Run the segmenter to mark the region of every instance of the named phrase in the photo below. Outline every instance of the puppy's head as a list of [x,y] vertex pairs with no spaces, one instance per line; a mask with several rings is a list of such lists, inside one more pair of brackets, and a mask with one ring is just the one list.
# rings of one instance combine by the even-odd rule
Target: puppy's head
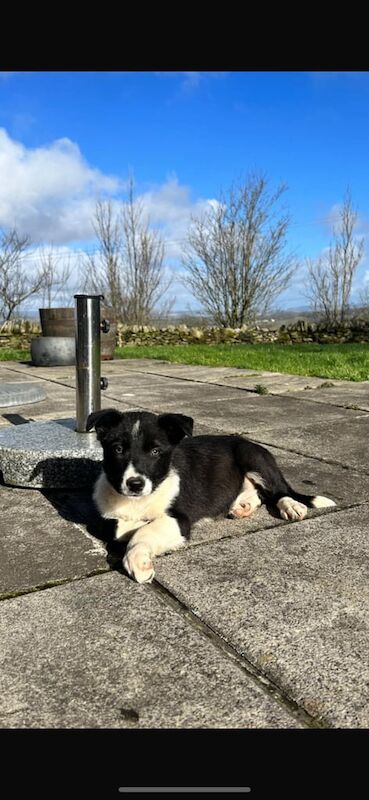
[[147,412],[128,412],[122,413],[114,409],[107,409],[90,414],[87,421],[87,430],[95,429],[104,453],[103,465],[107,478],[116,491],[131,498],[137,498],[151,494],[168,474],[173,449],[184,437],[192,435],[193,419],[181,414],[167,414],[157,415]]

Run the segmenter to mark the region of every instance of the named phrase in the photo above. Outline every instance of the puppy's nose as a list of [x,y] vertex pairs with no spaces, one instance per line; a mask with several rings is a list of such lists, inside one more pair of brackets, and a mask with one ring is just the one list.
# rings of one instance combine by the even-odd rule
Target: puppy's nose
[[143,478],[139,476],[135,476],[128,479],[127,480],[127,486],[130,491],[137,494],[143,489],[145,482]]

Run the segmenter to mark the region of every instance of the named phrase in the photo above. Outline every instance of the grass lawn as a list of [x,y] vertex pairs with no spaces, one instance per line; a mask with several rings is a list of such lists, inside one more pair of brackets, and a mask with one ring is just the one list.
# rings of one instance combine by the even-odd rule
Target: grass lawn
[[208,366],[228,366],[236,368],[247,368],[283,372],[292,374],[358,381],[369,380],[369,344],[358,344],[343,344],[321,345],[317,344],[287,345],[272,344],[238,345],[223,345],[127,346],[115,350],[115,358],[154,358],[178,363]]
[[4,348],[0,348],[0,361],[25,361],[30,360],[30,350],[28,349]]
[[[293,345],[265,344],[246,345],[223,345],[127,346],[115,349],[115,358],[151,358],[186,364],[209,366],[224,366],[283,372],[292,374],[358,381],[369,380],[369,344],[341,344],[323,345],[315,344]],[[17,360],[30,360],[30,350],[0,348],[0,361]]]

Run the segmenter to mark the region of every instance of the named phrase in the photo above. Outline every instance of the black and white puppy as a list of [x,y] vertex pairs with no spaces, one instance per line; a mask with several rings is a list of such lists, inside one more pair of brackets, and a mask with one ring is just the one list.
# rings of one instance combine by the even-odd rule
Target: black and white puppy
[[264,502],[278,510],[281,517],[287,520],[304,519],[308,507],[322,508],[336,505],[327,497],[303,495],[293,490],[286,481],[273,456],[263,447],[238,435],[204,435],[192,437],[193,419],[182,414],[170,413],[158,415],[148,412],[135,411],[122,413],[113,408],[91,413],[86,423],[88,431],[94,427],[103,449],[103,470],[95,485],[93,497],[102,518],[118,520],[116,537],[129,539],[123,564],[128,574],[140,583],[151,581],[154,575],[153,556],[178,549],[189,537],[192,525],[202,518],[223,515],[238,517],[249,516]]

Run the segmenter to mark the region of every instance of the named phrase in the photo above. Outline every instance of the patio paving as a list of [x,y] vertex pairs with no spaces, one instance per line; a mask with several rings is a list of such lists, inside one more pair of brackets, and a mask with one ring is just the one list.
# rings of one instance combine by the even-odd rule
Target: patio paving
[[[189,367],[149,359],[103,362],[101,372],[109,378],[109,387],[102,395],[102,406],[188,413],[195,418],[195,433],[238,432],[266,445],[274,454],[291,484],[301,492],[326,494],[336,500],[338,507],[311,512],[304,521],[287,523],[262,508],[250,520],[204,520],[195,527],[191,541],[183,550],[157,558],[154,584],[138,586],[121,569],[121,545],[114,541],[114,523],[102,523],[93,507],[90,490],[37,490],[0,486],[1,527],[0,592],[0,622],[2,649],[0,656],[0,728],[249,728],[292,729],[369,727],[369,595],[368,591],[369,381],[359,384],[334,381],[334,387],[321,387],[322,379],[280,375],[263,371]],[[0,409],[1,430],[7,426],[65,418],[75,414],[75,376],[73,367],[37,368],[25,363],[1,362],[0,383],[38,383],[46,391],[46,399],[33,404]],[[257,383],[268,386],[268,395],[254,393]]]

